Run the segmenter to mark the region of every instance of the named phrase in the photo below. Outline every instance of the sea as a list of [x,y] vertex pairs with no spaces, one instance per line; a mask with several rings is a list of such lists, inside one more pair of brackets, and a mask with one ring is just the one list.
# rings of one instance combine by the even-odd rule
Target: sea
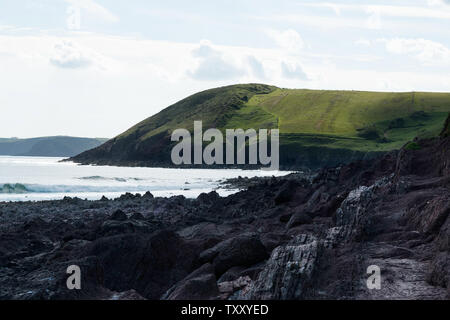
[[63,199],[65,196],[91,200],[96,200],[104,196],[110,199],[116,198],[127,192],[135,194],[149,191],[155,196],[168,197],[178,195],[182,195],[188,198],[193,198],[204,192],[216,190],[222,197],[240,191],[236,189],[227,189],[220,183],[226,179],[244,177],[283,176],[290,172],[284,171],[225,169],[190,169],[106,166],[78,165],[72,162],[60,162],[64,158],[45,157],[0,156],[0,202],[11,201],[34,201]]

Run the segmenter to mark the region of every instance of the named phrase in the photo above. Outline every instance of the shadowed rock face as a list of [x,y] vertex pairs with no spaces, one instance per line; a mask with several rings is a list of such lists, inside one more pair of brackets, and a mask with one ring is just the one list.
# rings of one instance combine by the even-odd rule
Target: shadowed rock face
[[440,136],[444,138],[450,136],[450,114],[449,112],[449,116],[448,116],[444,125],[444,127],[440,135]]
[[[75,199],[29,203],[1,203],[0,208],[0,299],[288,299],[449,299],[450,189],[450,137],[436,139],[416,141],[420,149],[392,152],[377,160],[356,162],[342,167],[325,169],[312,176],[294,174],[279,178],[270,178],[253,181],[247,190],[221,199],[216,193],[204,194],[195,199],[181,197],[155,198],[151,196],[124,196],[116,200],[86,201]],[[66,268],[73,264],[79,265],[82,272],[82,290],[66,289]],[[367,268],[372,264],[381,269],[381,290],[367,289]]]

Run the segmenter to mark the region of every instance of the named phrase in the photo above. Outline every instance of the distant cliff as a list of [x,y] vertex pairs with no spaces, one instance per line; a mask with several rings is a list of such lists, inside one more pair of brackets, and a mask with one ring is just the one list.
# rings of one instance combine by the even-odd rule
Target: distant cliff
[[76,155],[90,149],[95,148],[104,143],[108,139],[98,138],[84,138],[61,136],[55,136],[51,137],[42,137],[26,139],[10,138],[4,138],[0,139],[0,155],[21,156],[43,156],[70,157]]

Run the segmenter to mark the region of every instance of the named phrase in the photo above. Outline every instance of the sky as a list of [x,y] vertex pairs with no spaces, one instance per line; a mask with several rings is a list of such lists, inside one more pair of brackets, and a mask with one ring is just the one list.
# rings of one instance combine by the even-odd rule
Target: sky
[[61,135],[88,137],[114,137],[133,125],[185,97],[202,90],[230,84],[256,82],[291,88],[386,91],[450,91],[450,0],[369,1],[227,0],[164,0],[0,0],[0,137],[27,137]]

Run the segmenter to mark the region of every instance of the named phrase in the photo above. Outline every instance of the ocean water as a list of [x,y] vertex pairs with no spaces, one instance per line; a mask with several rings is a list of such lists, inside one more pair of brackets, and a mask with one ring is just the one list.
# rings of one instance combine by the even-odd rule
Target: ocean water
[[187,197],[197,197],[200,193],[215,190],[223,197],[238,191],[220,188],[220,181],[227,178],[265,176],[278,176],[290,173],[285,171],[222,169],[185,169],[163,168],[124,167],[102,166],[83,166],[68,162],[58,162],[64,158],[46,157],[26,157],[0,156],[0,201],[29,201],[61,199],[65,196],[76,197],[92,200],[100,199],[103,195],[109,198],[115,198],[126,192],[142,194],[149,191],[156,196],[164,196],[183,195]]

